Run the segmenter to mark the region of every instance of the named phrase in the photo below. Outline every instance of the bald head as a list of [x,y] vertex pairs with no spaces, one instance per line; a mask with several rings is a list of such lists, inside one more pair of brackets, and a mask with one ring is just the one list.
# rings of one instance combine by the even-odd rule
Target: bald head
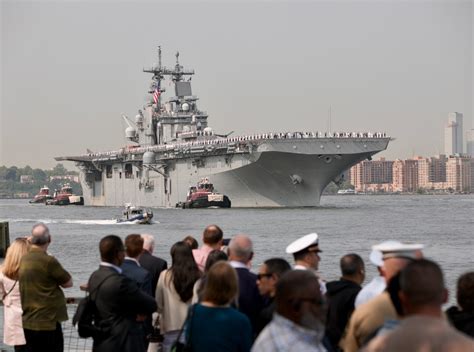
[[51,237],[49,232],[49,228],[43,223],[38,223],[33,226],[31,234],[30,242],[34,245],[41,246],[47,246],[51,241]]
[[252,259],[253,255],[253,245],[251,239],[246,235],[241,234],[236,236],[229,242],[229,259],[232,261],[237,261],[246,264]]
[[143,249],[147,251],[151,254],[153,253],[155,244],[155,241],[153,236],[149,234],[142,234],[141,237],[143,240]]
[[223,232],[219,226],[215,225],[210,225],[205,228],[205,229],[203,233],[203,242],[208,245],[216,249],[219,249],[221,245],[223,238]]

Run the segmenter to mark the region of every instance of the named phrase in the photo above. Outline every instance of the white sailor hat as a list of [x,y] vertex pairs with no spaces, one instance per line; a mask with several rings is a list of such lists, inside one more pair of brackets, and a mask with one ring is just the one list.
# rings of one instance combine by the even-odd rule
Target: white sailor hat
[[[299,252],[303,250],[307,249],[310,251],[314,251],[321,252],[318,247],[318,236],[315,232],[310,234],[306,235],[294,241],[290,244],[288,245],[286,249],[286,253],[291,254]],[[309,247],[314,247],[314,250],[313,248]]]
[[390,258],[399,257],[413,259],[417,259],[417,252],[418,252],[425,247],[421,244],[407,244],[401,243],[397,241],[387,241],[381,243],[377,245],[372,246],[372,250],[381,251],[383,260]]
[[375,266],[379,267],[383,266],[383,256],[381,251],[377,250],[372,250],[370,254],[369,259]]

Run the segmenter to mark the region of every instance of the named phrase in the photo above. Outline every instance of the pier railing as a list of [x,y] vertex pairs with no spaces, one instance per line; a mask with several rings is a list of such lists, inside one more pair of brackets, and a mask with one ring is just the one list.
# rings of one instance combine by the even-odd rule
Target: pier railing
[[[62,323],[62,327],[64,339],[64,352],[87,352],[92,351],[92,344],[93,342],[91,338],[85,339],[79,337],[77,330],[72,324],[72,319],[76,311],[79,301],[85,297],[75,297],[73,298],[67,298],[67,310],[69,319]],[[8,346],[4,344],[4,335],[3,337],[4,327],[3,329],[4,320],[3,303],[0,303],[0,352],[6,351],[13,352],[14,350],[13,346]]]

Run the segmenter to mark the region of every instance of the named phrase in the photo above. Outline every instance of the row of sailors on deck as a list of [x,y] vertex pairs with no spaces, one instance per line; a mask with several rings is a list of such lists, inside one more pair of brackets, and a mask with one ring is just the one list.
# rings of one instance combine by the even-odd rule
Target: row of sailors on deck
[[164,151],[171,147],[181,147],[201,145],[223,144],[256,140],[267,139],[294,139],[317,138],[386,138],[387,136],[385,132],[378,132],[374,133],[370,132],[317,132],[289,132],[285,133],[268,133],[253,135],[235,137],[225,138],[218,138],[210,140],[206,140],[176,143],[167,145],[159,145],[151,147],[128,146],[120,149],[119,151],[114,151],[94,153],[87,154],[88,157],[93,157],[116,156],[124,153],[133,151],[134,154],[140,154],[149,151]]

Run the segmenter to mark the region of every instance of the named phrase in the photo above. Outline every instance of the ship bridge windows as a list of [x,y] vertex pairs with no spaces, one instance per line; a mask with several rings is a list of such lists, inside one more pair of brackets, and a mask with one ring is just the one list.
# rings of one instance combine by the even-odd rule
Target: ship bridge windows
[[112,165],[106,165],[106,178],[112,178]]
[[132,164],[125,164],[125,178],[129,179],[132,178],[133,178],[133,171]]

